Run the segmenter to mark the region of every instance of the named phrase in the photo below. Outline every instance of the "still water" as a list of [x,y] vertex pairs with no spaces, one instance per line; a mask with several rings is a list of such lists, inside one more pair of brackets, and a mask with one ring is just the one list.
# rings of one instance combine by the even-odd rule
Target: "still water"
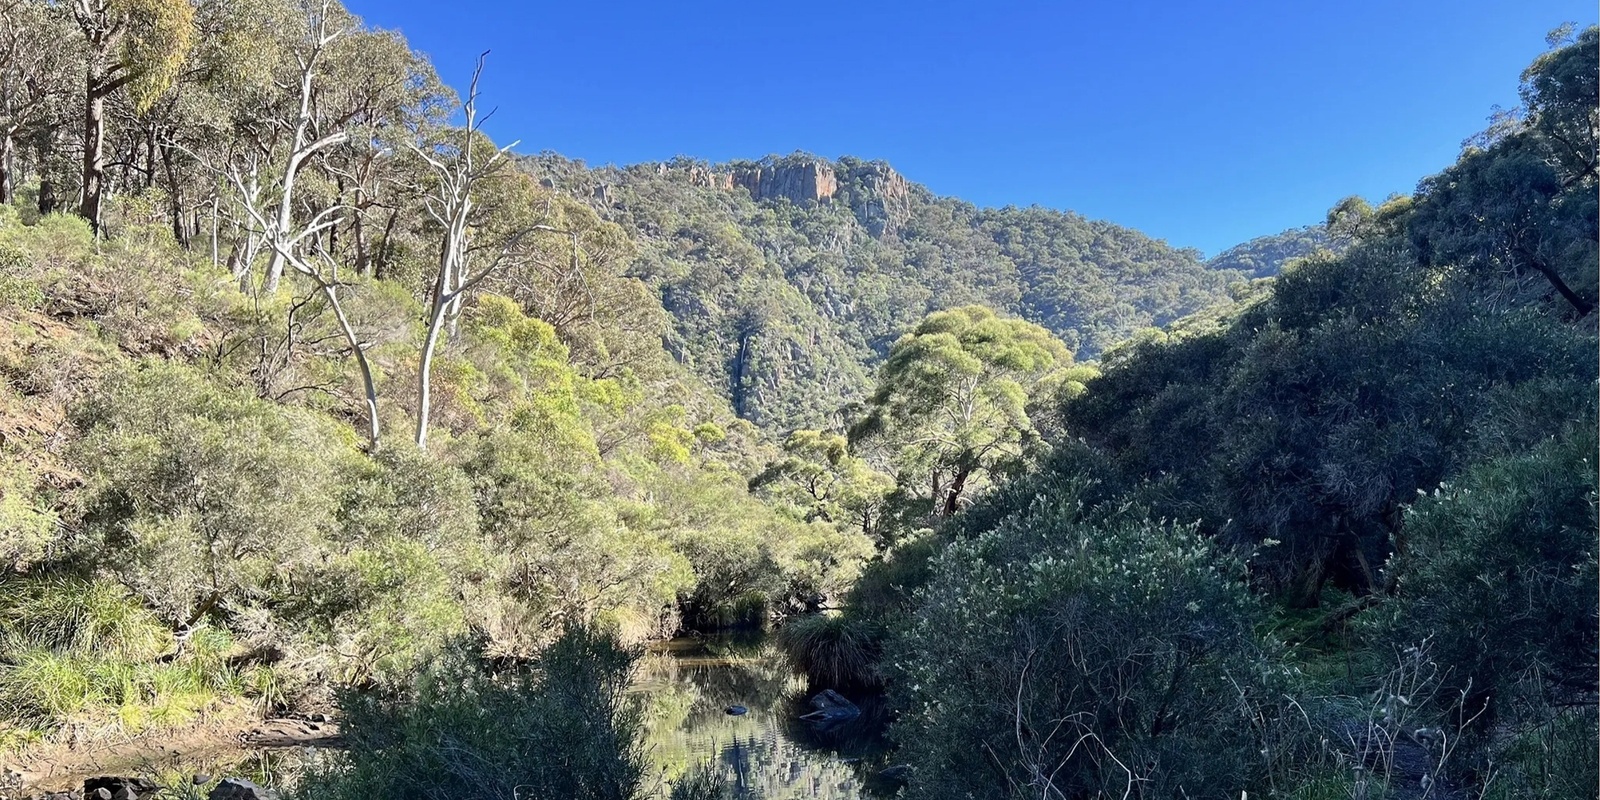
[[[881,707],[874,697],[848,696],[864,711],[859,719],[826,729],[797,719],[808,710],[806,679],[793,674],[781,652],[761,637],[714,637],[676,639],[653,646],[644,658],[634,690],[644,694],[649,722],[648,750],[653,763],[660,772],[659,795],[666,796],[668,782],[697,764],[712,764],[723,770],[741,798],[760,799],[876,800],[884,789],[876,776],[885,767]],[[749,709],[743,716],[726,713],[732,705]]]

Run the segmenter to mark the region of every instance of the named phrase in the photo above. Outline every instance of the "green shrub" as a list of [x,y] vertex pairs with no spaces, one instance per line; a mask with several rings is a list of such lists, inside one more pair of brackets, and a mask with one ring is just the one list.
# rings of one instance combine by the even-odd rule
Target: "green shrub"
[[75,411],[74,420],[81,432],[72,452],[89,476],[86,523],[106,544],[99,558],[172,625],[181,625],[220,605],[236,609],[269,603],[283,580],[320,562],[334,528],[339,455],[349,438],[323,420],[216,384],[194,369],[152,360],[114,374]]
[[932,558],[947,544],[945,539],[929,531],[919,536],[903,540],[864,567],[860,578],[851,589],[847,599],[851,612],[882,620],[901,615],[911,607],[914,592],[932,579]]
[[573,800],[630,800],[644,796],[647,766],[642,748],[643,720],[626,691],[636,654],[619,646],[614,639],[578,627],[567,631],[546,651],[530,661],[485,658],[479,645],[459,645],[419,674],[408,688],[364,694],[346,693],[340,701],[347,749],[327,767],[307,777],[300,796],[324,799],[385,797],[395,800],[464,800],[530,798],[569,798]]
[[469,481],[454,466],[404,443],[397,443],[359,461],[344,478],[333,552],[287,599],[283,613],[313,631],[316,638],[338,656],[336,671],[341,682],[391,681],[409,675],[450,638],[465,633],[467,623],[464,599],[474,578],[483,574],[486,558]]
[[1510,800],[1514,798],[1547,798],[1551,800],[1585,800],[1595,796],[1595,787],[1600,784],[1600,749],[1594,745],[1597,717],[1594,707],[1563,710],[1541,724],[1520,731],[1496,753],[1495,772],[1484,796],[1496,800]]
[[953,543],[935,558],[933,579],[918,594],[909,627],[891,645],[892,688],[904,715],[891,731],[914,770],[910,796],[928,798],[1007,797],[1015,786],[1043,796],[1078,798],[1113,796],[1170,797],[1254,790],[1268,769],[1253,727],[1263,697],[1268,663],[1254,633],[1260,610],[1242,583],[1239,563],[1217,555],[1191,528],[1129,519],[1085,523],[1076,504],[1038,500],[1027,513],[1010,517],[991,532]]
[[59,515],[40,494],[38,477],[21,461],[11,461],[9,448],[0,448],[0,574],[24,570],[48,558],[63,545],[64,527]]
[[1371,622],[1396,649],[1429,642],[1436,658],[1448,668],[1443,697],[1448,704],[1465,701],[1473,713],[1488,704],[1479,724],[1487,726],[1494,720],[1543,721],[1551,707],[1594,696],[1600,623],[1593,600],[1597,592],[1596,531],[1596,441],[1593,428],[1585,425],[1526,451],[1481,462],[1412,506],[1407,512],[1390,569],[1397,587],[1395,601],[1382,607]]
[[489,432],[472,442],[462,467],[471,482],[487,553],[494,595],[507,601],[503,611],[480,623],[514,651],[530,652],[548,643],[557,618],[570,612],[591,620],[601,617],[657,619],[672,607],[673,599],[691,580],[685,560],[658,533],[628,521],[612,487],[605,482],[592,453],[556,445],[543,434],[520,427]]
[[26,254],[18,248],[0,241],[0,307],[9,307],[19,309],[33,309],[42,305],[45,298],[44,291],[34,274]]

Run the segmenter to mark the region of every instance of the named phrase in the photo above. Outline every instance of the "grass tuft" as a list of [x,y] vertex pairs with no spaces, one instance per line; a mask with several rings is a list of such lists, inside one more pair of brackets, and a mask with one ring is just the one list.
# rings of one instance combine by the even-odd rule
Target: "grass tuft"
[[869,687],[881,685],[882,680],[876,668],[882,652],[882,634],[875,625],[843,616],[809,615],[788,620],[777,632],[776,641],[794,665],[816,685],[831,687]]

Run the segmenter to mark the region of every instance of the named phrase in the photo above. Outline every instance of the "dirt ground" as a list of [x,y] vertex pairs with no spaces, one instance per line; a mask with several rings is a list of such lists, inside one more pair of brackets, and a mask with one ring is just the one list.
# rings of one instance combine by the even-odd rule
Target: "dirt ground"
[[80,787],[86,778],[108,775],[130,775],[134,776],[214,774],[212,770],[242,763],[265,751],[313,747],[339,747],[338,725],[318,717],[311,719],[275,719],[259,722],[215,723],[179,731],[145,735],[118,742],[74,746],[69,743],[48,743],[0,758],[5,773],[0,776],[0,800],[27,797],[35,793],[63,791]]

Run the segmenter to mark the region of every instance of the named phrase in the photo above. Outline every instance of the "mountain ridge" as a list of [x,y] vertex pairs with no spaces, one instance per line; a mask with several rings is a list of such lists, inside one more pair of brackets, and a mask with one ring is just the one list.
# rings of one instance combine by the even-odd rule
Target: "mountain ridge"
[[930,311],[978,302],[1046,326],[1086,360],[1141,330],[1232,301],[1248,282],[1244,272],[1208,267],[1197,249],[1180,248],[1126,226],[1044,206],[986,208],[955,197],[941,195],[907,178],[886,161],[843,156],[833,160],[805,152],[717,162],[684,157],[625,166],[594,166],[547,151],[519,161],[546,186],[583,200],[605,219],[621,226],[639,248],[629,273],[651,286],[675,321],[668,349],[729,398],[740,416],[776,431],[816,425],[865,393],[871,371],[897,336]]

